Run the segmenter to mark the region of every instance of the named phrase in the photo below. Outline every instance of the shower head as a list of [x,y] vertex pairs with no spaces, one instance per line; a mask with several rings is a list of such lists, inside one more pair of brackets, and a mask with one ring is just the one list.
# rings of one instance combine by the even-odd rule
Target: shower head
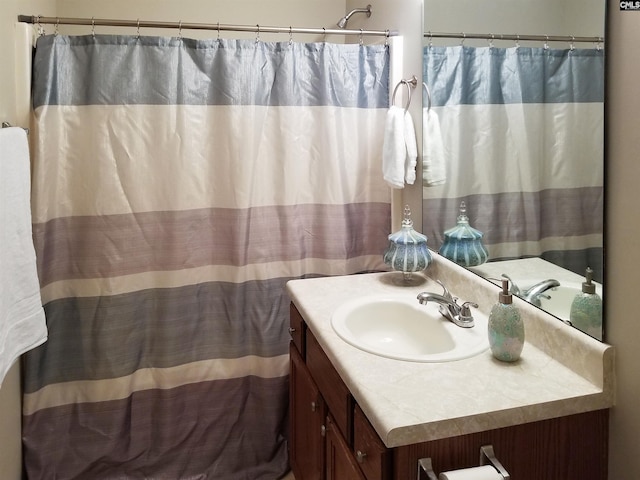
[[337,26],[342,29],[346,28],[347,24],[348,21],[353,14],[358,13],[366,13],[368,18],[369,17],[371,16],[371,5],[367,5],[367,7],[363,8],[358,8],[354,9],[347,14],[347,15],[343,17],[337,22]]

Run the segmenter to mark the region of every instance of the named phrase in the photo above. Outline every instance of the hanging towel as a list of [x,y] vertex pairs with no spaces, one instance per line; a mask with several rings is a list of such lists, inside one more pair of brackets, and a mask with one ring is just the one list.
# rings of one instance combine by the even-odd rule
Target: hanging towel
[[415,168],[417,160],[417,146],[415,132],[411,115],[403,108],[391,106],[388,111],[385,126],[383,145],[383,179],[393,188],[400,189],[404,187],[405,182],[412,184],[415,180]]
[[417,153],[417,143],[415,129],[412,117],[410,113],[407,110],[404,114],[404,137],[406,149],[405,170],[405,182],[410,185],[414,184],[416,177]]
[[32,238],[30,203],[30,162],[26,131],[20,128],[2,128],[0,134],[0,286],[0,386],[10,367],[21,354],[45,342],[47,338],[47,329],[41,301],[39,283],[37,276],[35,251]]
[[423,184],[426,186],[435,186],[444,184],[446,180],[446,170],[444,148],[439,119],[435,111],[430,108],[423,108]]

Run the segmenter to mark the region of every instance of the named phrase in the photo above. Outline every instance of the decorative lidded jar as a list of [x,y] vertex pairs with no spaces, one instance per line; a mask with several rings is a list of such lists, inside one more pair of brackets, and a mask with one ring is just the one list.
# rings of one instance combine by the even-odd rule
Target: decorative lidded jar
[[427,237],[424,235],[414,230],[412,221],[410,217],[411,213],[408,204],[404,209],[404,216],[400,230],[388,236],[389,241],[389,245],[383,256],[384,262],[394,270],[403,272],[405,280],[410,280],[412,273],[426,269],[430,264],[432,260],[431,255],[427,247]]
[[469,219],[466,214],[466,205],[463,200],[460,207],[460,213],[458,217],[456,226],[444,232],[445,240],[439,251],[441,255],[458,264],[466,267],[477,266],[486,262],[489,256],[487,250],[482,242],[483,234],[482,232],[472,227],[469,223]]

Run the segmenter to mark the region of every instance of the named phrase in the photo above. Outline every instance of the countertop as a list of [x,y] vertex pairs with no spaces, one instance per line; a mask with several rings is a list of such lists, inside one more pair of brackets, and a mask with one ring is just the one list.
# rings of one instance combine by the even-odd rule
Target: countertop
[[337,306],[358,296],[367,295],[405,294],[410,297],[422,291],[441,293],[442,289],[433,279],[440,279],[461,301],[478,301],[480,311],[487,314],[497,299],[498,287],[436,255],[433,263],[424,273],[417,275],[418,285],[401,287],[395,282],[401,274],[391,272],[296,280],[288,282],[287,291],[320,344],[385,445],[390,448],[607,408],[613,406],[613,348],[578,331],[540,310],[516,298],[514,302],[518,307],[525,322],[527,340],[520,360],[513,364],[503,363],[494,359],[489,350],[468,359],[441,363],[422,363],[389,359],[365,352],[343,341],[331,327],[331,316]]

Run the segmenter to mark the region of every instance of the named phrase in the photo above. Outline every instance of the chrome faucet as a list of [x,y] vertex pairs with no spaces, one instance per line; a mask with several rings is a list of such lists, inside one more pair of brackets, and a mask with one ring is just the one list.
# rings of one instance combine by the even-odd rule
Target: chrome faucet
[[422,292],[416,296],[420,304],[426,305],[430,300],[439,304],[439,311],[444,317],[458,326],[464,328],[469,328],[473,327],[475,323],[471,312],[470,307],[478,308],[478,304],[471,302],[464,302],[462,305],[458,304],[458,298],[453,297],[444,285],[439,281],[436,282],[441,285],[444,290],[443,294],[439,294],[428,292]]
[[518,287],[508,275],[502,273],[502,277],[508,279],[511,285],[510,289],[511,293],[520,297],[536,306],[540,307],[541,303],[540,298],[544,292],[552,288],[560,286],[560,283],[554,279],[545,280],[538,283],[523,291]]

